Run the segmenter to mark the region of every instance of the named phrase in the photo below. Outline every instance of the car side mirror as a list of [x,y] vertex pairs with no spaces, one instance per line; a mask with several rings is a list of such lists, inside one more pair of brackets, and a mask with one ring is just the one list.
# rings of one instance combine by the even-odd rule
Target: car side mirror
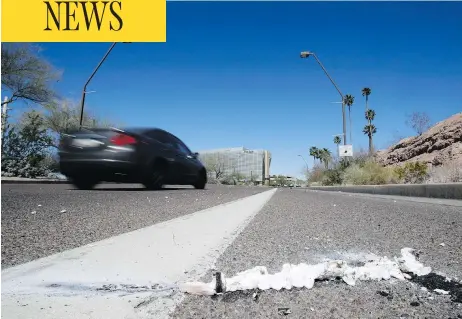
[[196,153],[193,153],[193,157],[197,159],[199,157],[199,153],[198,152],[194,152]]

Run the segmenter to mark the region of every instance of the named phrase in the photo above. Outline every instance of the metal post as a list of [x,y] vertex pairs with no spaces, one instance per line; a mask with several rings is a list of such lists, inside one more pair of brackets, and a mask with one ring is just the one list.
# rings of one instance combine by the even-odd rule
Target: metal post
[[1,142],[2,144],[1,147],[3,151],[4,143],[4,133],[7,123],[8,102],[8,97],[5,96],[4,101],[2,107],[1,127]]
[[309,170],[308,164],[304,157],[301,155],[297,155],[300,156],[302,158],[305,163],[306,169],[306,176],[304,177],[307,177]]
[[88,79],[83,88],[82,95],[81,103],[80,122],[79,127],[80,125],[80,129],[82,128],[83,122],[84,109],[86,92],[87,87],[90,82],[107,57],[110,53],[117,43],[115,41],[110,47],[91,75]]
[[342,100],[342,109],[343,125],[344,141],[344,145],[348,144],[347,143],[346,138],[346,119],[345,110],[344,95],[343,95],[338,87],[335,82],[329,74],[321,62],[318,58],[315,53],[311,52],[302,52],[300,56],[303,58],[306,58],[312,55],[320,66],[326,75],[340,95]]

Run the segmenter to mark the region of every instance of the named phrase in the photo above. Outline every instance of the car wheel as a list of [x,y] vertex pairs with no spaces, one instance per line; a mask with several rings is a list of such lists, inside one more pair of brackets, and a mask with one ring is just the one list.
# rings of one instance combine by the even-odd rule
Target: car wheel
[[148,173],[148,177],[144,180],[143,184],[147,189],[152,190],[157,190],[162,189],[165,177],[166,169],[165,165],[161,165],[160,163],[156,163]]
[[73,179],[72,177],[72,182],[75,187],[81,190],[90,190],[94,188],[98,183],[100,181],[86,177],[74,177]]
[[194,185],[193,186],[197,189],[205,189],[206,183],[207,183],[207,179],[206,174],[202,171],[199,175],[198,179]]

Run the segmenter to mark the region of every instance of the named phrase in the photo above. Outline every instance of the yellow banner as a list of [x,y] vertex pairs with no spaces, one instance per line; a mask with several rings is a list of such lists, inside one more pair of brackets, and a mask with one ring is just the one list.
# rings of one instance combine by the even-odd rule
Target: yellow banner
[[50,0],[1,0],[2,12],[1,30],[2,42],[166,42],[166,0],[142,0],[66,1],[60,0],[56,1]]

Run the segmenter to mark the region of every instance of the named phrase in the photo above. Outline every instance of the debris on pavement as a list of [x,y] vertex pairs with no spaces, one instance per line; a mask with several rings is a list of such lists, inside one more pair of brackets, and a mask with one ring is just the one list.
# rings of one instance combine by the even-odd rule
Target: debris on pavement
[[258,291],[257,291],[253,293],[252,298],[254,301],[258,301],[259,295]]
[[432,273],[422,276],[416,276],[410,280],[438,294],[445,295],[451,295],[451,301],[462,304],[462,284],[445,276],[441,274]]
[[42,205],[40,204],[38,204],[38,207],[42,207]]
[[438,244],[441,246],[444,247],[445,245],[445,243]]
[[36,211],[32,211],[31,213],[32,215],[36,214]]
[[291,312],[290,308],[286,307],[281,307],[279,308],[278,309],[278,314],[281,315],[287,315],[291,314]]
[[60,211],[60,213],[64,213],[68,212],[64,209]]
[[449,293],[449,291],[447,291],[440,289],[434,289],[433,291],[439,294],[448,295]]
[[401,251],[402,256],[391,260],[386,257],[377,257],[372,259],[360,266],[351,265],[342,260],[329,260],[318,264],[310,265],[303,263],[298,265],[284,264],[281,272],[274,274],[269,274],[267,268],[263,266],[258,266],[248,270],[240,272],[232,278],[225,278],[223,273],[217,272],[210,283],[196,282],[191,282],[183,284],[180,288],[183,292],[201,295],[213,295],[217,293],[230,292],[254,289],[266,290],[271,289],[279,290],[283,289],[300,288],[304,287],[308,289],[312,289],[316,280],[326,280],[340,278],[349,285],[354,286],[357,280],[367,281],[372,280],[387,280],[394,278],[401,280],[412,279],[411,274],[419,276],[430,274],[431,267],[426,267],[417,260],[414,254],[415,250],[410,248],[403,248]]

